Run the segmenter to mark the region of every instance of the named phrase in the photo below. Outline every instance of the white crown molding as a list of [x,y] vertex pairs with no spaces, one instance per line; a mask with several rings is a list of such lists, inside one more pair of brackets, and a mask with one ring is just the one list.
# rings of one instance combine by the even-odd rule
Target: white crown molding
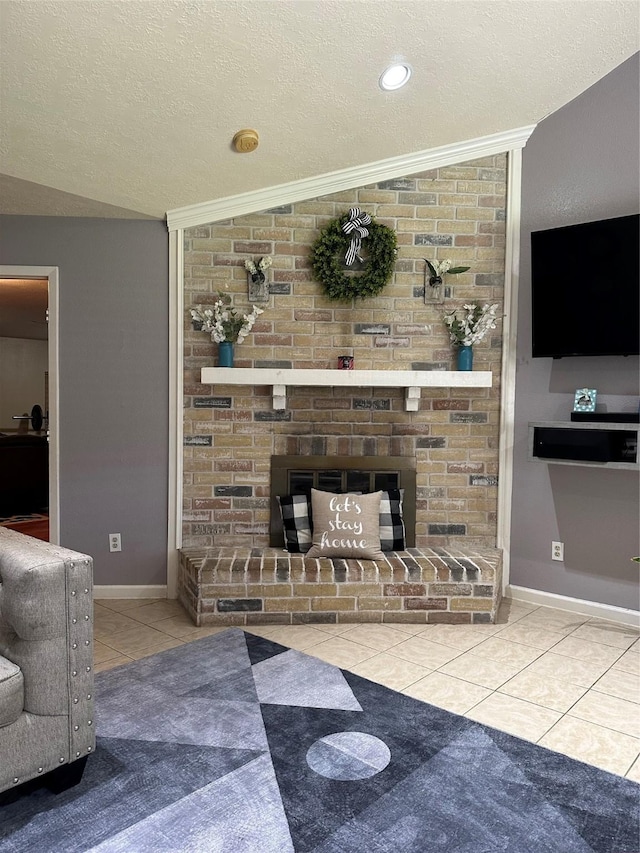
[[365,186],[382,181],[456,164],[483,157],[524,148],[536,125],[519,128],[410,154],[404,155],[249,192],[175,209],[167,212],[167,226],[169,231],[193,227],[272,208],[283,204],[310,199],[352,188]]

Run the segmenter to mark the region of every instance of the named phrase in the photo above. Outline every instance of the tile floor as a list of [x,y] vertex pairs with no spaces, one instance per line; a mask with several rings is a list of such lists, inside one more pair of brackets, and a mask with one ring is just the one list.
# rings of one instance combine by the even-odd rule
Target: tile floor
[[[247,630],[319,658],[411,696],[640,782],[640,631],[632,628],[559,610],[509,600],[502,605],[498,624],[470,626],[381,625],[377,624],[255,627]],[[196,628],[177,601],[161,600],[100,600],[95,602],[95,671],[111,668],[224,630],[218,627]]]

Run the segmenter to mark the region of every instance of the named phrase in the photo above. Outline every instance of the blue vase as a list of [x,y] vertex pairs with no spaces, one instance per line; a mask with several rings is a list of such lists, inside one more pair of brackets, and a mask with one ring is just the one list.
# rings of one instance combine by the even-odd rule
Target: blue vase
[[234,346],[233,342],[227,341],[219,342],[218,357],[218,362],[220,367],[234,367]]
[[457,369],[460,371],[471,371],[473,368],[473,350],[471,345],[460,345],[458,349],[457,362]]

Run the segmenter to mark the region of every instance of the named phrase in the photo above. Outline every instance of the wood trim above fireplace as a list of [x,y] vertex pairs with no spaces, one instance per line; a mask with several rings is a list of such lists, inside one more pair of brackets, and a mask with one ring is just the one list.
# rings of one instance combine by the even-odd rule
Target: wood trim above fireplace
[[273,408],[277,410],[286,409],[286,386],[321,387],[400,387],[405,389],[405,411],[418,411],[421,388],[480,387],[492,387],[492,373],[488,371],[371,370],[347,370],[276,368],[229,368],[211,367],[201,369],[201,383],[206,384],[245,385],[271,385]]

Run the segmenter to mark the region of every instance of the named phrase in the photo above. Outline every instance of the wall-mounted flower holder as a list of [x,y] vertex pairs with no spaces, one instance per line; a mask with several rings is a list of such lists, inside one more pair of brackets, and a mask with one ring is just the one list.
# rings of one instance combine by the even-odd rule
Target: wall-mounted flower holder
[[248,298],[250,303],[265,303],[269,301],[270,293],[268,279],[268,270],[272,263],[271,257],[262,257],[256,265],[252,260],[245,261],[245,268],[247,272],[248,286]]
[[444,287],[441,277],[431,277],[425,273],[424,298],[425,304],[442,304],[444,301],[445,295],[449,296],[450,292],[445,294],[445,291],[450,291],[450,289]]
[[440,262],[436,260],[432,262],[425,258],[425,274],[424,299],[426,304],[442,304],[445,298],[451,297],[451,291],[450,287],[444,285],[444,274],[459,274],[467,271],[470,267],[452,267],[451,260],[445,260]]
[[253,274],[247,272],[248,282],[248,298],[250,303],[264,303],[269,301],[270,292],[266,274],[262,272],[257,272]]

